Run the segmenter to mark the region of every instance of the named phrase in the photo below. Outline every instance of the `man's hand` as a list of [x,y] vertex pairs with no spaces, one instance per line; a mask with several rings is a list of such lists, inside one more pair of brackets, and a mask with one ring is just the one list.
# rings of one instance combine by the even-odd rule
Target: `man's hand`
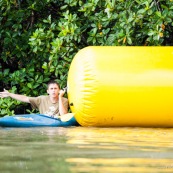
[[66,90],[64,89],[62,90],[60,90],[59,93],[59,109],[60,115],[63,115],[68,113],[68,105],[64,105],[63,102],[63,95],[65,94]]
[[65,95],[65,90],[60,90],[59,93],[59,97],[63,97],[64,93]]
[[4,89],[4,91],[2,92],[0,92],[0,98],[2,98],[9,97],[9,93],[10,95],[9,91],[8,91]]

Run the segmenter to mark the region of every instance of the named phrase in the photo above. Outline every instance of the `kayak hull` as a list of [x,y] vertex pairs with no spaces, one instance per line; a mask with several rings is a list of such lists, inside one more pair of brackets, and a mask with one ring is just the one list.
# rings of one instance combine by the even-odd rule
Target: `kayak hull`
[[65,122],[64,122],[59,119],[51,117],[45,116],[47,115],[39,114],[20,114],[22,115],[9,116],[5,116],[1,118],[0,119],[0,126],[3,127],[64,127],[73,126],[77,126],[78,124],[74,116],[69,120]]

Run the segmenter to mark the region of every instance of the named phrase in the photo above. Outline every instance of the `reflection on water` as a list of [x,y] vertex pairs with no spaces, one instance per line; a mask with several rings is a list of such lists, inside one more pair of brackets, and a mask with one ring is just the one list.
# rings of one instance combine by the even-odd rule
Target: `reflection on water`
[[74,127],[64,128],[61,127],[57,128],[0,128],[0,173],[24,173],[22,172],[31,173],[48,173],[46,172],[55,173],[92,173],[90,172],[99,173],[107,173],[120,172],[127,173],[152,172],[150,173],[159,172],[163,173],[168,172],[173,172],[173,129],[131,128],[96,128]]
[[68,132],[69,139],[66,143],[75,144],[79,149],[83,149],[82,150],[83,155],[79,157],[67,158],[66,161],[72,164],[71,171],[74,172],[131,172],[129,173],[136,172],[173,172],[173,146],[172,135],[173,129],[169,129],[133,128],[92,128],[90,129],[84,128],[82,129],[75,129],[72,131]]

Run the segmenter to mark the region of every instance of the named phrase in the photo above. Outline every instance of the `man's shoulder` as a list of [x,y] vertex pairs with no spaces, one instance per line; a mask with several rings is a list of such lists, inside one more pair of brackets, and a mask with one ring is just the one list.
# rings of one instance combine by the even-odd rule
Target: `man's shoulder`
[[69,100],[65,97],[61,97],[65,100]]
[[62,96],[63,102],[68,102],[68,99],[64,97],[63,98]]
[[41,96],[31,97],[27,97],[33,99],[43,98],[44,99],[45,98],[49,98],[49,96],[47,95],[39,95]]
[[32,97],[28,97],[30,102],[40,101],[43,100],[47,100],[49,97],[46,95],[40,95],[42,96]]
[[47,95],[41,95],[37,97],[41,100],[45,100],[49,99],[49,96]]
[[49,96],[47,95],[41,95],[37,97],[44,98],[49,98]]

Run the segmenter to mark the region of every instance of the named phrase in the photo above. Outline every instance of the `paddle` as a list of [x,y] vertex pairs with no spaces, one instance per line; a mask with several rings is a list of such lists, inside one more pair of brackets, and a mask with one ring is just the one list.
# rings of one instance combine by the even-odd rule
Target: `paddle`
[[66,122],[70,120],[74,115],[74,113],[69,113],[65,114],[57,117],[63,122]]

